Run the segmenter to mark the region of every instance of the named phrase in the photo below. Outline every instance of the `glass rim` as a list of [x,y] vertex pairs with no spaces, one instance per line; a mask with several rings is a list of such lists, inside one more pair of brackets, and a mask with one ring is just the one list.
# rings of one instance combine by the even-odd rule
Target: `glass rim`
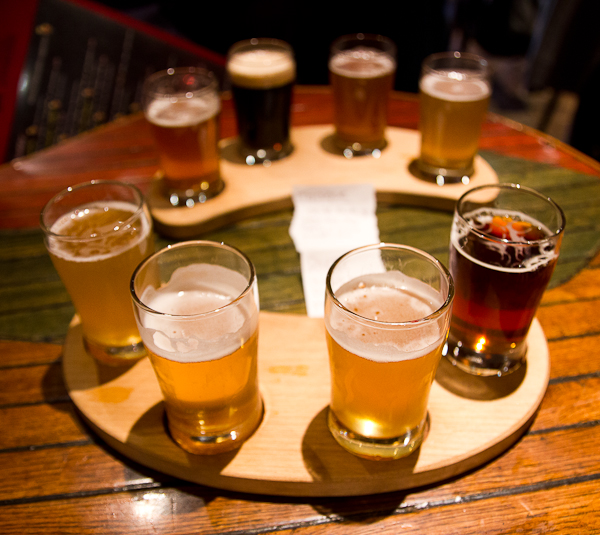
[[[104,239],[109,235],[117,235],[128,230],[131,222],[139,217],[145,206],[145,199],[140,189],[136,186],[129,183],[113,180],[99,179],[101,180],[93,180],[65,188],[53,196],[45,205],[40,214],[40,227],[47,237],[51,237],[57,239],[67,242],[92,242],[98,240]],[[48,210],[55,202],[67,197],[71,193],[87,188],[98,186],[111,186],[113,185],[130,189],[138,196],[138,200],[135,212],[128,218],[123,223],[120,229],[116,231],[105,232],[97,236],[91,237],[81,237],[53,232],[44,221],[44,216]],[[78,208],[75,205],[73,209]],[[113,200],[119,201],[117,198]],[[53,223],[59,219],[57,218]]]
[[[213,92],[218,92],[218,85],[219,81],[215,73],[207,68],[201,67],[190,66],[188,67],[173,67],[158,71],[148,76],[144,81],[142,92],[146,101],[150,95],[154,99],[165,99],[178,97],[178,95],[184,96],[190,93],[194,95],[200,95]],[[186,74],[198,74],[206,77],[209,82],[203,87],[192,90],[188,92],[183,90],[179,91],[166,92],[151,88],[153,84],[162,79],[169,79],[169,77],[181,76]]]
[[482,68],[481,72],[474,71],[473,69],[468,69],[469,71],[473,71],[475,77],[488,77],[490,73],[489,71],[490,67],[489,62],[482,56],[470,52],[450,51],[432,53],[429,56],[425,57],[422,63],[422,70],[427,72],[429,74],[441,73],[443,69],[440,67],[435,67],[431,65],[432,62],[440,60],[467,60]]
[[293,57],[293,48],[289,43],[281,39],[264,37],[256,37],[238,41],[231,45],[228,50],[227,56],[228,58],[243,48],[252,48],[254,47],[259,48],[265,46],[275,47],[283,49],[290,53]]
[[[208,240],[191,240],[169,245],[160,250],[155,252],[140,263],[135,269],[130,279],[130,293],[133,300],[134,304],[147,313],[167,318],[182,319],[188,319],[214,316],[235,305],[245,298],[252,291],[257,279],[255,269],[253,264],[245,253],[234,247],[221,242],[216,242]],[[227,250],[235,254],[239,257],[249,266],[250,270],[246,287],[241,291],[237,297],[228,303],[215,309],[204,312],[191,314],[174,314],[158,311],[145,304],[138,295],[135,288],[135,279],[144,267],[159,256],[166,254],[172,250],[199,246],[209,246],[218,249]]]
[[[534,189],[529,187],[514,183],[500,183],[483,185],[471,189],[462,194],[457,201],[455,206],[454,213],[469,229],[469,230],[482,239],[506,245],[512,245],[521,247],[542,244],[556,239],[564,232],[566,220],[563,210],[558,204],[549,197]],[[543,201],[547,202],[550,207],[554,209],[559,216],[559,228],[550,235],[536,240],[516,241],[498,237],[488,233],[483,232],[473,227],[470,222],[465,219],[463,215],[459,210],[470,194],[487,189],[494,189],[506,191],[521,191],[534,196]]]
[[[436,258],[432,255],[420,249],[408,245],[380,242],[380,243],[363,246],[353,249],[345,253],[333,262],[328,271],[326,278],[326,291],[330,296],[336,307],[355,318],[373,325],[377,325],[381,328],[400,327],[414,327],[429,323],[443,315],[452,304],[454,296],[454,282],[450,271]],[[360,315],[344,306],[338,299],[331,287],[331,280],[334,269],[340,262],[349,257],[368,251],[386,249],[408,251],[420,256],[435,266],[448,283],[448,294],[442,304],[435,310],[426,316],[414,320],[399,322],[393,322],[377,320]]]
[[385,35],[373,33],[360,33],[346,34],[338,37],[330,44],[330,56],[345,49],[340,48],[339,46],[346,42],[353,41],[361,41],[378,42],[389,48],[384,51],[390,54],[395,58],[397,51],[397,47],[394,41]]

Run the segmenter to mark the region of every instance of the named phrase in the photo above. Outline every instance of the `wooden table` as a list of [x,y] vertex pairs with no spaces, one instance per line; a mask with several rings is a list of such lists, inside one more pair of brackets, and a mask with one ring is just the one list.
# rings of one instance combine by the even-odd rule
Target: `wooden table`
[[[468,473],[432,486],[399,492],[348,498],[291,498],[229,492],[191,484],[151,470],[128,460],[103,443],[84,423],[67,393],[61,371],[62,343],[74,310],[45,252],[40,231],[36,227],[41,207],[53,194],[67,185],[99,178],[123,179],[146,188],[157,164],[154,146],[142,117],[128,117],[0,169],[0,511],[0,534],[44,533],[332,533],[588,533],[600,531],[600,314],[600,257],[597,253],[600,233],[600,203],[595,203],[600,165],[555,140],[493,115],[485,125],[481,142],[482,154],[497,170],[500,180],[524,181],[557,194],[574,215],[568,220],[561,265],[537,315],[550,345],[551,380],[538,414],[524,436],[494,460]],[[298,258],[288,233],[291,209],[239,222],[203,236],[210,239],[225,240],[245,250],[257,266],[263,310],[304,313]],[[400,206],[381,206],[378,211],[381,239],[419,244],[445,261],[446,245],[427,241],[433,233],[449,232],[450,213]],[[330,91],[326,88],[297,88],[293,112],[293,125],[326,124],[332,120]],[[392,125],[416,130],[419,106],[412,95],[395,94],[390,105]],[[236,134],[231,102],[225,96],[221,132],[224,137]],[[158,247],[169,241],[158,236]]]

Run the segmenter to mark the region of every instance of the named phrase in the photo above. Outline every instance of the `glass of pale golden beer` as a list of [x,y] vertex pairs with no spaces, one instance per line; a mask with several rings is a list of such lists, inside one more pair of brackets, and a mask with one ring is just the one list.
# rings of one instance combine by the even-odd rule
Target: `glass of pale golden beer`
[[154,254],[137,268],[131,280],[131,291],[137,323],[164,397],[169,430],[173,439],[186,451],[196,454],[216,454],[238,448],[256,429],[262,418],[262,401],[258,388],[257,365],[257,349],[259,304],[255,270],[249,259],[240,251],[224,244],[207,241],[189,241],[170,246]]
[[481,127],[486,115],[491,93],[488,64],[484,58],[471,54],[456,52],[446,52],[432,55],[424,60],[419,84],[421,148],[417,168],[420,176],[439,185],[460,182],[467,183],[474,172],[474,160],[478,150]]
[[293,86],[296,78],[296,64],[291,46],[284,41],[267,38],[254,38],[236,43],[230,49],[228,54],[227,71],[230,78],[238,128],[241,156],[248,165],[282,159],[294,151],[290,138],[290,118]]
[[155,73],[145,81],[143,91],[143,110],[157,144],[160,163],[159,173],[164,193],[172,206],[193,206],[197,203],[202,203],[221,192],[224,186],[220,173],[218,142],[220,133],[219,124],[221,105],[217,79],[213,73],[202,68],[190,67],[168,69]]
[[67,290],[81,320],[85,347],[92,356],[105,364],[114,365],[130,363],[144,356],[145,352],[134,317],[129,294],[129,283],[131,275],[138,264],[152,253],[154,248],[151,216],[141,193],[135,186],[115,181],[94,181],[67,188],[51,199],[42,211],[41,226],[45,235],[45,243],[53,263]]
[[457,201],[451,232],[449,266],[455,281],[456,289],[450,332],[445,355],[456,366],[469,373],[486,376],[502,376],[517,370],[526,359],[528,333],[543,294],[553,273],[559,254],[565,223],[564,214],[558,205],[548,197],[529,188],[513,184],[479,186],[468,191]]
[[330,52],[329,65],[329,73],[334,99],[334,143],[341,153],[348,158],[359,155],[369,155],[378,156],[387,144],[385,137],[387,119],[389,94],[393,88],[396,69],[396,46],[391,40],[383,36],[358,33],[360,34],[341,36],[333,42]]
[[447,336],[454,290],[451,274],[439,261],[427,253],[408,246],[382,243],[353,250],[340,257],[331,267],[326,278],[325,322],[331,374],[331,401],[328,419],[329,429],[338,443],[347,450],[360,457],[381,460],[396,459],[410,454],[421,444],[427,429],[427,407],[430,390]]

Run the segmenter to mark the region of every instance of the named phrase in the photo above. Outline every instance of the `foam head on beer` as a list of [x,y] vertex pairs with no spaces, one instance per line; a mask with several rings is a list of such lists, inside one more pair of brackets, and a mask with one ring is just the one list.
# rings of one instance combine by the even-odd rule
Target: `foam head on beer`
[[[335,292],[338,301],[344,306],[345,310],[332,307],[331,312],[327,319],[329,333],[341,346],[365,358],[378,362],[396,362],[404,360],[418,358],[430,352],[439,345],[445,336],[444,326],[433,322],[426,325],[421,325],[420,320],[428,317],[443,305],[444,301],[439,293],[423,282],[398,272],[388,272],[361,276],[345,284]],[[406,328],[396,329],[397,324],[406,324]],[[377,322],[377,329],[373,328],[373,321]],[[415,328],[410,328],[410,322],[414,322]],[[390,326],[389,330],[384,329],[387,322]]]
[[296,74],[296,66],[292,55],[285,50],[267,47],[263,48],[243,49],[232,54],[228,62],[227,68],[233,84],[242,87],[261,89],[281,86],[294,82]]
[[219,265],[203,264],[192,264],[175,270],[167,284],[157,288],[149,286],[142,292],[141,301],[149,308],[158,313],[143,314],[140,331],[145,342],[153,353],[167,359],[179,362],[202,362],[221,358],[234,352],[253,335],[257,327],[257,315],[254,300],[243,300],[235,306],[226,306],[236,301],[248,284],[247,278],[237,272]]

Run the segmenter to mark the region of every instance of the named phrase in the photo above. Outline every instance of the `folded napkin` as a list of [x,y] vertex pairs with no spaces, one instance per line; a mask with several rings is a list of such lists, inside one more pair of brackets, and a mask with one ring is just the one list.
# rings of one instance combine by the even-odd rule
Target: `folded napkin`
[[289,232],[300,258],[303,288],[308,317],[323,317],[326,275],[332,263],[343,254],[357,247],[380,242],[376,213],[377,202],[375,189],[369,184],[352,185],[318,186],[298,186],[293,188],[292,198],[294,205],[294,212]]

